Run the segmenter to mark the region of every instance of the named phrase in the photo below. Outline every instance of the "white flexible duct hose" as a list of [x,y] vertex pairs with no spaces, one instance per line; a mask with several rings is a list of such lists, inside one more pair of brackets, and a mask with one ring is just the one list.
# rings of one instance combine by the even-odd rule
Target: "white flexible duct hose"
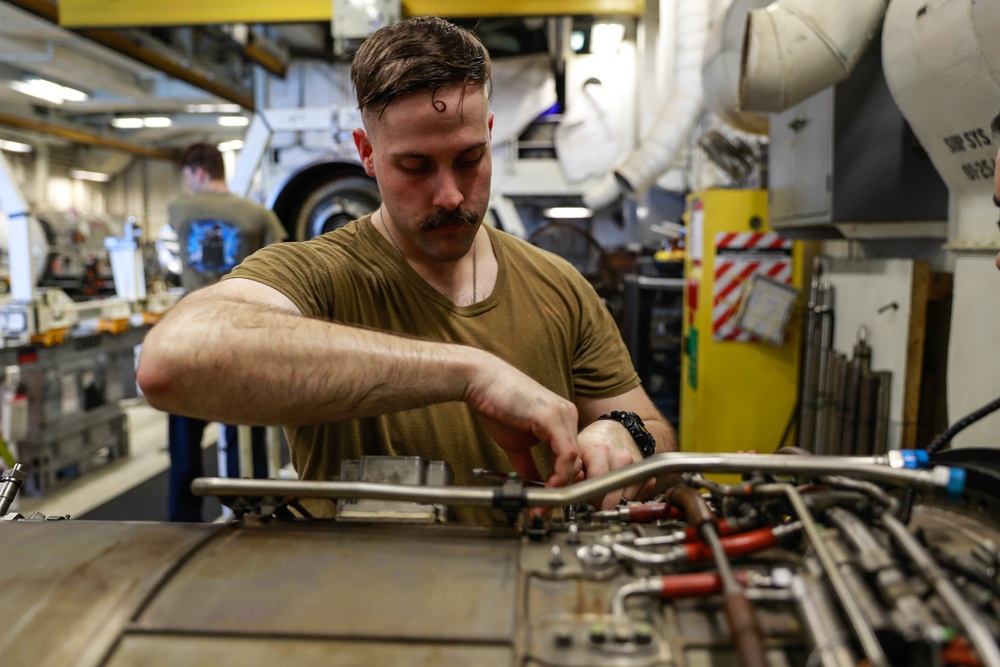
[[768,112],[781,112],[816,93],[847,78],[880,29],[889,0],[851,0],[849,11],[840,3],[832,3],[827,0],[778,0],[766,8],[750,11],[747,19],[740,78],[740,108],[745,111]]
[[583,195],[584,204],[593,209],[598,209],[608,205],[622,192],[632,195],[643,195],[661,174],[668,168],[687,139],[702,108],[703,94],[701,72],[704,48],[710,19],[710,3],[703,0],[679,0],[676,4],[677,17],[676,28],[677,34],[673,86],[670,95],[646,139],[614,171],[614,182],[609,178]]
[[767,136],[769,132],[769,115],[739,111],[739,83],[742,52],[742,41],[745,37],[745,28],[748,12],[752,9],[759,9],[767,6],[771,0],[733,0],[732,4],[714,19],[706,39],[702,71],[705,106],[723,121],[732,127],[747,133]]

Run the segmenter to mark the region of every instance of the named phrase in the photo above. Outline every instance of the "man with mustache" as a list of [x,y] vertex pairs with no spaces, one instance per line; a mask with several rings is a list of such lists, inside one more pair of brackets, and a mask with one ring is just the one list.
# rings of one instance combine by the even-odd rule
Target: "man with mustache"
[[[487,109],[492,66],[485,48],[474,34],[436,17],[417,17],[380,30],[365,41],[352,62],[352,75],[364,124],[353,135],[363,167],[378,183],[384,203],[372,214],[310,241],[272,246],[250,257],[221,283],[183,298],[146,337],[138,371],[140,385],[154,407],[228,422],[284,425],[289,439],[293,466],[302,479],[327,480],[338,475],[340,462],[367,454],[414,456],[450,462],[458,485],[483,484],[471,474],[474,468],[510,471],[557,486],[608,472],[658,452],[675,451],[675,433],[644,392],[612,318],[588,282],[567,261],[482,224],[490,194],[492,113]],[[655,493],[652,479],[594,500],[606,508]],[[488,524],[504,520],[499,511],[458,510],[460,520]],[[313,505],[310,510],[324,515],[333,509]]]

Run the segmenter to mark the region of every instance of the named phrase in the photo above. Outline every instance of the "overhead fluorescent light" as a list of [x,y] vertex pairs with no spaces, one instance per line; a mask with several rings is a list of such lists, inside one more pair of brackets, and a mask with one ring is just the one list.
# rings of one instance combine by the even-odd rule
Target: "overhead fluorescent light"
[[161,128],[170,127],[172,124],[172,119],[168,117],[143,117],[143,123],[144,127],[153,128]]
[[21,93],[57,104],[62,104],[67,101],[74,102],[83,102],[90,98],[86,93],[40,78],[35,78],[24,81],[10,81],[10,87]]
[[230,141],[222,142],[217,145],[218,150],[221,152],[226,152],[239,150],[243,147],[244,143],[242,140],[232,140]]
[[168,117],[146,117],[142,118],[136,117],[119,117],[111,120],[111,125],[120,129],[136,129],[144,127],[155,128],[163,128],[172,126],[172,119]]
[[75,179],[92,181],[97,182],[107,182],[111,180],[112,175],[105,173],[81,170],[74,170],[76,169],[70,171],[70,176]]
[[115,118],[111,120],[111,125],[120,129],[135,129],[143,127],[143,119],[136,117],[121,117],[119,118]]
[[243,108],[238,104],[193,104],[185,106],[185,111],[189,113],[218,113],[235,114],[240,112]]
[[594,23],[591,29],[591,37],[590,50],[592,54],[612,55],[618,53],[619,48],[623,40],[625,31],[625,27],[622,23],[606,22]]
[[19,153],[28,153],[32,152],[33,148],[31,145],[19,142],[3,140],[0,140],[0,150]]
[[552,219],[583,219],[592,217],[593,213],[591,209],[584,207],[567,206],[565,207],[559,207],[545,208],[542,212],[543,216]]
[[221,116],[217,119],[217,123],[221,126],[228,127],[245,127],[250,123],[249,118],[242,116]]

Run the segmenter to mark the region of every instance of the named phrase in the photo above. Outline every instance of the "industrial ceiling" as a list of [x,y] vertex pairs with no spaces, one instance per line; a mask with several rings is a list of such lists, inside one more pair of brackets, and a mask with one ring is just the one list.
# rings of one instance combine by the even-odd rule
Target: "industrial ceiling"
[[[331,0],[306,0],[286,4],[251,0],[145,0],[139,3],[110,0],[0,0],[0,140],[68,146],[86,145],[139,156],[170,159],[178,147],[196,140],[223,141],[240,139],[255,106],[254,86],[263,72],[282,77],[289,59],[298,57],[334,59],[330,26],[335,2]],[[543,0],[539,2],[489,0],[473,3],[450,0],[411,0],[400,5],[403,15],[434,14],[465,19],[478,29],[512,24],[511,17],[603,15],[634,16],[643,13],[643,0]]]

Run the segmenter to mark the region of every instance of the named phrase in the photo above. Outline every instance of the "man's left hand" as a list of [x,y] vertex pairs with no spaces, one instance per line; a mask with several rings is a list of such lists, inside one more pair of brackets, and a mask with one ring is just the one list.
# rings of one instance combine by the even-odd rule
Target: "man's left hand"
[[[583,464],[583,470],[577,479],[589,479],[644,459],[628,430],[620,423],[610,420],[599,420],[592,423],[578,433],[577,442]],[[622,489],[611,492],[602,498],[591,499],[592,504],[599,505],[601,510],[610,510],[615,508],[624,500],[646,500],[653,494],[656,484],[655,478],[651,478],[639,484],[630,485]]]

